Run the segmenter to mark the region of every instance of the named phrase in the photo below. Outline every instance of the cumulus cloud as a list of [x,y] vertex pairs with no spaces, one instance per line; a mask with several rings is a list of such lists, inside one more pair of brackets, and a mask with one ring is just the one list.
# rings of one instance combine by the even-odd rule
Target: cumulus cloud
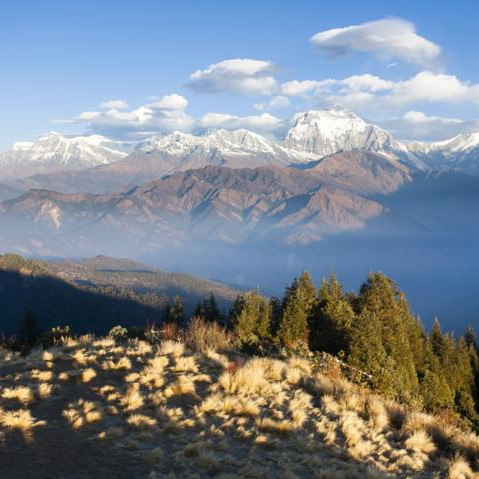
[[441,50],[439,46],[417,34],[414,24],[403,19],[395,18],[391,19],[384,19],[320,32],[311,37],[310,42],[320,51],[333,58],[343,55],[351,51],[373,52],[389,58],[398,58],[418,64],[430,63],[439,57]]
[[313,94],[317,94],[323,90],[327,91],[329,87],[330,87],[336,83],[336,80],[332,79],[327,79],[319,81],[313,80],[302,80],[304,81],[295,80],[283,83],[280,88],[282,94],[288,96],[292,96],[307,97]]
[[[269,135],[282,135],[287,127],[287,122],[266,112],[261,114],[241,116],[231,114],[210,112],[198,118],[194,118],[185,111],[188,105],[187,99],[177,93],[158,98],[152,102],[130,110],[120,110],[116,108],[111,108],[105,111],[85,111],[71,119],[58,121],[62,123],[71,123],[85,125],[89,133],[102,135],[116,140],[127,141],[135,141],[154,134],[168,133],[173,131],[200,132],[209,129],[224,129],[233,130],[243,128]],[[273,97],[269,103],[279,105],[289,99]]]
[[335,103],[342,104],[351,108],[360,108],[367,107],[378,110],[387,109],[397,109],[408,105],[424,103],[444,103],[448,104],[471,103],[479,104],[479,84],[473,84],[461,80],[453,75],[423,71],[408,79],[400,81],[391,81],[369,74],[352,76],[342,79],[337,79],[294,81],[283,83],[280,88],[283,95],[314,99],[323,103]]
[[397,103],[412,103],[417,101],[438,102],[459,102],[470,101],[479,104],[479,84],[472,84],[462,81],[454,75],[444,74],[438,74],[428,71],[424,71],[419,73],[410,79],[396,83],[393,88],[393,96]]
[[73,123],[84,124],[91,133],[97,133],[114,138],[133,139],[154,133],[181,130],[186,131],[192,129],[196,121],[184,111],[189,103],[182,95],[172,94],[153,102],[128,111],[120,110],[117,105],[105,111],[85,111],[67,122]]
[[403,116],[386,120],[379,122],[382,127],[388,130],[398,139],[407,141],[409,140],[436,141],[448,139],[460,134],[471,133],[479,131],[479,120],[464,120],[453,118],[447,118],[436,116],[430,116],[420,111],[408,111]]
[[255,110],[260,111],[272,110],[283,109],[289,107],[291,103],[289,99],[285,96],[280,95],[274,96],[267,102],[263,103],[255,103],[253,106]]
[[226,60],[211,65],[207,68],[203,70],[198,70],[190,75],[190,79],[187,86],[198,92],[205,93],[215,93],[224,92],[247,95],[271,95],[275,92],[277,85],[275,78],[270,74],[276,70],[276,66],[272,62],[259,60],[238,58]]
[[117,100],[111,100],[100,103],[99,107],[103,109],[117,109],[119,110],[127,108],[129,106],[127,102],[123,100],[119,99],[115,99]]
[[245,128],[261,133],[277,135],[283,133],[286,127],[286,122],[282,119],[274,116],[268,113],[264,113],[260,115],[241,116],[219,113],[208,113],[199,120],[199,126],[204,129],[210,129],[208,128],[218,129],[222,128],[231,130]]
[[153,103],[149,104],[149,107],[160,110],[179,111],[184,110],[188,107],[188,102],[186,98],[180,95],[176,94],[172,94],[165,96],[159,100]]

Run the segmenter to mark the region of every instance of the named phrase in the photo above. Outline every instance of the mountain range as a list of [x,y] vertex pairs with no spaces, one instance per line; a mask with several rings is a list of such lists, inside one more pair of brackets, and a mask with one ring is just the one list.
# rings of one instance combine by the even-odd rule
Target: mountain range
[[65,193],[87,193],[102,194],[131,189],[145,182],[178,172],[208,166],[221,166],[235,168],[253,168],[267,166],[287,167],[292,166],[303,168],[314,162],[338,153],[363,150],[377,153],[406,167],[412,172],[454,168],[472,174],[479,174],[479,134],[460,135],[448,141],[427,144],[423,143],[404,144],[394,139],[391,134],[375,125],[366,122],[354,113],[338,107],[333,107],[320,111],[312,111],[295,115],[283,140],[274,141],[248,130],[217,130],[198,135],[176,132],[170,134],[153,136],[139,143],[129,154],[119,149],[113,149],[115,145],[99,135],[69,138],[53,133],[45,136],[32,143],[16,143],[11,150],[0,155],[0,199],[10,198],[22,191],[34,188],[47,189]]
[[51,132],[33,142],[16,142],[10,150],[0,154],[0,179],[17,179],[36,174],[44,174],[59,171],[74,171],[112,163],[128,155],[124,151],[114,148],[111,140],[99,135],[82,136],[70,138],[55,132]]
[[[476,297],[479,274],[472,265],[478,264],[479,205],[479,136],[465,134],[444,143],[404,145],[387,132],[344,109],[332,108],[296,115],[283,141],[273,141],[249,130],[211,131],[198,135],[177,132],[145,139],[128,155],[119,150],[113,157],[105,139],[70,141],[76,154],[63,158],[44,148],[42,160],[34,160],[35,143],[26,148],[32,159],[22,152],[23,174],[29,162],[49,165],[44,172],[26,177],[0,176],[0,251],[47,257],[72,257],[106,254],[146,261],[174,271],[183,271],[247,286],[257,283],[277,292],[291,276],[307,269],[316,274],[340,273],[345,285],[355,288],[367,270],[380,269],[403,281],[403,286],[423,314],[448,314],[459,302]],[[106,155],[92,153],[82,164],[83,151],[97,148]],[[459,321],[469,321],[473,314],[471,309]],[[11,152],[0,157],[14,163]]]

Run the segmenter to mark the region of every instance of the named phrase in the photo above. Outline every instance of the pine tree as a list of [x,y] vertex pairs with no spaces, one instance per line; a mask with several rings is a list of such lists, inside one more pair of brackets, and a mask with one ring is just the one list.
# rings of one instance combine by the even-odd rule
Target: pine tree
[[282,314],[282,303],[280,299],[276,297],[271,297],[269,301],[270,319],[270,332],[272,339],[277,337],[280,326]]
[[453,404],[453,394],[443,374],[439,370],[433,371],[427,369],[420,385],[420,392],[425,406],[427,410],[433,412],[436,408],[443,407],[451,407]]
[[231,325],[242,342],[252,344],[257,344],[270,337],[269,331],[271,315],[271,311],[267,300],[256,291],[251,291],[238,296],[233,306],[231,314]]
[[343,291],[342,287],[335,275],[332,275],[329,280],[324,279],[318,293],[318,301],[314,309],[314,313],[311,317],[310,326],[310,347],[312,350],[325,351],[335,355],[342,351],[347,351],[350,340],[351,329],[355,316],[354,312],[347,297]]
[[208,298],[207,301],[207,305],[206,312],[207,310],[206,320],[210,322],[216,322],[221,323],[223,318],[221,313],[219,309],[214,295],[211,293]]
[[316,289],[309,273],[304,272],[299,279],[295,279],[290,287],[286,288],[285,294],[282,307],[282,315],[278,333],[278,337],[281,342],[288,346],[297,346],[299,343],[308,345],[309,333],[309,324],[310,319],[316,299]]
[[431,345],[433,351],[436,356],[441,359],[445,357],[446,344],[441,328],[438,318],[434,320],[433,326],[429,335],[429,341]]
[[413,353],[409,339],[414,322],[409,310],[409,305],[404,295],[399,289],[394,281],[381,273],[369,274],[366,282],[361,286],[357,306],[361,312],[366,310],[375,314],[380,322],[381,328],[382,343],[387,355],[395,365],[397,381],[397,392],[402,400],[409,401],[418,394],[418,380]]
[[174,299],[173,306],[170,310],[169,317],[170,315],[170,321],[180,325],[182,324],[184,320],[183,311],[184,310],[183,305],[181,301],[181,298],[177,295],[175,295]]
[[169,303],[167,303],[163,309],[162,316],[162,321],[163,323],[167,323],[171,322],[171,307]]
[[211,292],[210,295],[203,300],[203,302],[197,304],[194,313],[194,317],[199,317],[208,322],[214,322],[223,323],[223,317],[217,305],[214,295]]

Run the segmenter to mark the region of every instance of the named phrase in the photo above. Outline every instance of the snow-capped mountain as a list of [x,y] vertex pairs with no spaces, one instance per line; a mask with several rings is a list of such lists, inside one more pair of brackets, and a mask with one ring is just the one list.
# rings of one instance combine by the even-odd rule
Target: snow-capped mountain
[[409,151],[419,157],[433,170],[448,169],[458,169],[465,172],[475,174],[479,173],[479,132],[475,133],[471,133],[458,135],[449,140],[431,143],[421,143],[417,142],[409,144]]
[[202,135],[196,135],[176,131],[170,134],[151,137],[138,145],[134,154],[139,157],[162,158],[164,166],[168,169],[167,173],[204,166],[254,167],[271,165],[286,166],[291,163],[290,155],[277,145],[261,135],[244,129],[232,131],[222,129],[210,131]]
[[68,137],[55,132],[51,132],[33,142],[16,142],[11,149],[0,155],[0,178],[20,178],[30,176],[34,174],[68,170],[80,170],[117,161],[128,154],[112,147],[109,139],[99,135]]
[[220,151],[225,154],[230,154],[244,156],[253,153],[274,154],[275,150],[273,146],[267,139],[260,135],[244,129],[230,131],[222,129],[223,130],[214,130],[202,136],[179,132],[177,131],[171,134],[151,137],[139,145],[137,150],[147,153],[156,150],[161,150],[170,154],[186,154],[194,150],[200,149],[206,152]]
[[284,166],[318,160],[330,155],[343,151],[367,150],[381,153],[391,159],[396,159],[415,170],[426,170],[427,166],[423,163],[402,144],[395,140],[391,134],[375,125],[369,124],[353,113],[340,107],[334,107],[319,111],[314,111],[298,114],[294,117],[292,126],[287,132],[283,141],[273,142],[258,134],[244,129],[233,131],[221,130],[209,132],[203,135],[196,135],[178,132],[150,138],[139,144],[135,152],[140,155],[168,155],[170,162],[173,157],[182,159],[174,165],[173,171],[183,170],[187,167],[196,167],[208,165],[242,167],[253,167],[271,165]]
[[292,126],[285,136],[282,145],[290,154],[298,156],[299,154],[314,155],[318,158],[325,157],[343,151],[367,150],[381,153],[389,157],[398,159],[403,163],[416,170],[426,170],[427,166],[413,154],[409,151],[407,147],[394,139],[390,133],[373,124],[369,124],[353,112],[337,106],[318,111],[311,111],[295,115]]

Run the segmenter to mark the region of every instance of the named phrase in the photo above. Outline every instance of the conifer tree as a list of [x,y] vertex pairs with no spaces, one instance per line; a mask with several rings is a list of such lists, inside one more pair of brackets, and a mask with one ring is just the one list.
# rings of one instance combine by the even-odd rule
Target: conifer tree
[[435,319],[429,337],[429,341],[433,351],[436,356],[442,360],[445,356],[446,344],[445,339],[443,335],[439,321],[436,317]]
[[278,335],[279,340],[284,344],[290,346],[294,346],[299,343],[308,344],[309,334],[309,322],[316,299],[316,289],[309,273],[304,272],[299,279],[295,279],[290,287],[286,288],[285,294],[282,307],[282,315]]
[[267,300],[256,291],[252,291],[238,296],[233,306],[231,314],[231,324],[241,341],[245,343],[256,344],[269,337],[269,332],[271,311]]
[[355,315],[348,299],[335,275],[332,275],[329,280],[324,279],[319,290],[317,303],[310,321],[310,347],[312,350],[325,351],[335,355],[342,351],[347,351],[350,341],[351,330]]
[[427,369],[421,382],[420,387],[421,395],[425,406],[427,410],[432,412],[437,408],[451,407],[453,404],[453,394],[444,376],[437,367],[435,371]]
[[164,323],[168,323],[171,322],[171,311],[172,309],[169,303],[167,303],[163,309],[162,316],[162,320]]
[[280,299],[276,297],[271,297],[269,301],[270,319],[270,332],[272,339],[277,337],[281,321],[282,313],[282,303]]
[[204,299],[201,303],[198,303],[194,311],[194,316],[199,317],[208,322],[216,322],[221,323],[223,319],[222,315],[217,305],[214,295],[211,292],[210,295]]
[[184,309],[182,304],[181,299],[178,295],[175,295],[173,303],[173,305],[170,310],[169,315],[170,317],[170,321],[174,322],[179,325],[181,325],[184,319],[183,312]]
[[413,396],[418,395],[418,379],[412,350],[409,341],[410,329],[414,323],[409,311],[409,304],[395,282],[382,273],[369,274],[366,282],[361,286],[357,304],[361,311],[365,310],[375,313],[381,324],[382,344],[387,354],[395,364],[397,381],[397,392],[406,401],[411,400]]

